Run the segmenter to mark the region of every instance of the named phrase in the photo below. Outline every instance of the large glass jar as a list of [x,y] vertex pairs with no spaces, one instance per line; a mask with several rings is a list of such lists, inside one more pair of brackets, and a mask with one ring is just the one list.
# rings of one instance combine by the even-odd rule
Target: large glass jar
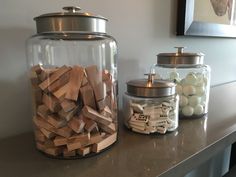
[[50,156],[61,158],[76,158],[96,154],[104,150],[113,144],[117,139],[117,45],[114,38],[106,34],[106,25],[107,19],[87,13],[80,13],[78,7],[65,7],[66,12],[45,14],[35,18],[37,26],[37,34],[31,37],[27,42],[27,52],[32,94],[33,118],[35,138],[37,149]]
[[203,117],[208,112],[208,108],[210,85],[210,73],[211,71],[209,66],[203,64],[204,56],[202,53],[187,53],[183,52],[183,47],[177,47],[178,51],[175,53],[162,53],[158,54],[157,59],[157,63],[155,66],[154,72],[156,73],[157,77],[168,80],[173,81],[177,84],[176,90],[180,97],[180,103],[179,114],[181,118],[194,118]]
[[124,125],[131,130],[138,133],[145,134],[157,133],[162,134],[176,130],[178,126],[178,118],[179,96],[175,92],[175,83],[163,80],[157,80],[153,79],[153,75],[149,75],[149,79],[144,79],[132,80],[127,83],[127,92],[124,94],[123,99]]

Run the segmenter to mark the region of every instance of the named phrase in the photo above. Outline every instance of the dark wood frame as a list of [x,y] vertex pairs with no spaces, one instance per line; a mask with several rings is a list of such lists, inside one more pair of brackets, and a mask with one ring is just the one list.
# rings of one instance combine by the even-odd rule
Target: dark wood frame
[[178,0],[178,4],[177,31],[177,35],[186,36],[201,36],[220,37],[236,37],[236,26],[220,24],[213,23],[209,23],[198,21],[194,21],[193,17],[194,13],[194,4],[195,0]]

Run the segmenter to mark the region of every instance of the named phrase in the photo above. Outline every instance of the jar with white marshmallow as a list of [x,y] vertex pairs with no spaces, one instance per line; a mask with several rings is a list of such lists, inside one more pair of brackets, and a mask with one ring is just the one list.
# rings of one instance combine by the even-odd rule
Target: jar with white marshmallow
[[154,75],[149,75],[149,79],[144,79],[132,80],[127,83],[127,91],[124,95],[123,100],[123,104],[124,122],[127,127],[133,131],[138,133],[147,134],[155,133],[164,134],[171,132],[177,129],[178,125],[178,115],[179,101],[179,97],[176,93],[176,84],[172,82],[168,81],[160,80],[154,80]]
[[155,69],[156,77],[173,81],[177,84],[176,87],[176,92],[180,95],[179,110],[179,114],[181,118],[196,118],[203,117],[208,112],[208,108],[210,85],[210,76],[211,70],[209,66],[203,64],[204,58],[204,54],[200,53],[186,53],[183,51],[184,47],[175,47],[179,50],[175,53],[161,53],[157,55],[157,64],[155,65]]

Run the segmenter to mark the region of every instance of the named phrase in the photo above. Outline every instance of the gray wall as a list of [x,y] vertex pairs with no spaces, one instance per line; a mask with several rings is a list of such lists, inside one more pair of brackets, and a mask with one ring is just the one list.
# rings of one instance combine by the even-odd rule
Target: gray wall
[[[214,85],[236,80],[236,39],[204,38],[199,37],[197,38],[175,37],[176,11],[176,0],[79,0],[80,6],[86,11],[105,16],[110,20],[108,26],[109,34],[113,35],[119,43],[119,73],[120,95],[124,92],[125,86],[125,81],[133,78],[142,77],[143,73],[147,72],[150,65],[155,63],[156,55],[161,52],[174,52],[173,46],[188,46],[188,51],[201,52],[206,53],[205,63],[212,67],[212,85]],[[48,12],[60,11],[62,6],[69,5],[75,5],[79,1],[65,0],[37,0],[22,0],[18,1],[14,0],[0,0],[0,91],[1,95],[0,104],[0,111],[1,115],[0,122],[0,139],[6,137],[28,131],[32,129],[30,114],[30,102],[28,86],[26,74],[26,63],[24,46],[26,38],[35,32],[35,24],[32,18],[41,14]]]

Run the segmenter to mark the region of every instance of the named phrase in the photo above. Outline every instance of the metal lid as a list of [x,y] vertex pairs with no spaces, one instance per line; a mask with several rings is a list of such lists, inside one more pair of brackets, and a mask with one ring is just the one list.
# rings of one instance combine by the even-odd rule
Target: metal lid
[[174,95],[176,92],[175,88],[176,84],[172,82],[165,80],[160,80],[154,79],[154,74],[149,74],[148,77],[149,75],[148,79],[144,79],[132,80],[128,82],[127,83],[127,91],[129,95],[141,97],[162,97]]
[[71,6],[67,7],[63,7],[63,9],[67,11],[65,12],[52,13],[44,14],[34,18],[36,22],[37,29],[37,33],[57,33],[55,32],[61,33],[70,32],[91,33],[106,33],[106,25],[107,19],[101,16],[97,16],[89,13],[81,13],[77,12],[82,8],[78,7]]
[[157,65],[162,65],[172,67],[176,67],[176,65],[196,65],[203,64],[204,56],[204,54],[202,53],[184,53],[184,47],[174,47],[178,49],[176,53],[161,53],[157,55]]

